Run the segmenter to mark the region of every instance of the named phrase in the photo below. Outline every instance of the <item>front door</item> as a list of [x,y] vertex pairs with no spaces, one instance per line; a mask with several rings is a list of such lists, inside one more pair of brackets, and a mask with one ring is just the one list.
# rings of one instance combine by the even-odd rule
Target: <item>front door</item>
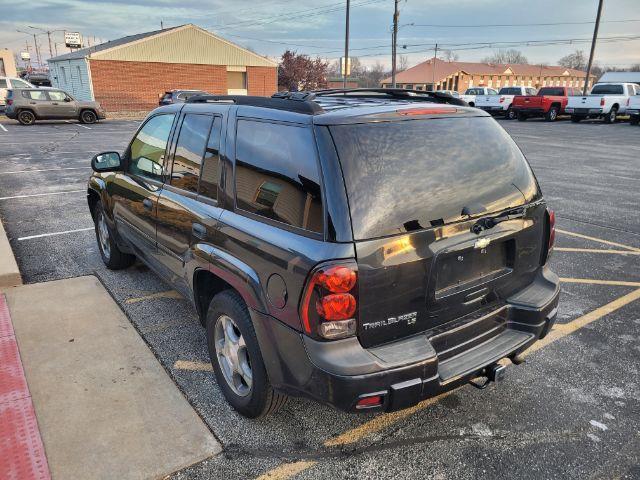
[[180,127],[172,154],[170,174],[158,201],[157,231],[158,257],[165,274],[176,288],[188,294],[190,281],[187,272],[191,270],[185,267],[192,257],[194,244],[211,242],[217,235],[218,219],[222,212],[217,203],[219,176],[219,148],[222,119],[219,115],[196,113],[190,105],[183,107],[183,113],[179,122]]
[[118,175],[115,182],[110,185],[110,195],[114,202],[113,210],[118,232],[133,248],[138,256],[143,256],[153,264],[156,256],[156,213],[158,200],[165,178],[164,161],[175,114],[158,114],[150,118],[137,133],[125,154],[126,171]]
[[62,118],[66,119],[77,118],[79,114],[77,107],[77,102],[70,97],[63,91],[52,90],[47,91],[50,101],[47,106],[47,117],[52,118]]

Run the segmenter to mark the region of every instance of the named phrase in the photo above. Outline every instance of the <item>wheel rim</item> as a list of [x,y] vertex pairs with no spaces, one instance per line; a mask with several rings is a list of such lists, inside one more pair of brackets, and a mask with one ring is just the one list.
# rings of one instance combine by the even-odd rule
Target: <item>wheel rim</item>
[[550,118],[551,120],[555,120],[557,115],[557,111],[554,109],[552,109],[550,113]]
[[611,110],[610,115],[610,120],[611,122],[615,121],[616,117],[616,112],[615,110]]
[[226,382],[235,394],[243,397],[250,394],[252,386],[252,371],[247,348],[244,338],[234,321],[226,315],[222,315],[217,319],[214,331],[214,338],[217,360]]
[[21,112],[20,115],[20,120],[24,123],[32,123],[32,115],[27,112]]
[[98,236],[100,244],[101,249],[107,261],[110,257],[110,252],[109,231],[103,214],[100,214],[98,224]]
[[515,116],[515,115],[514,111],[510,109],[507,114],[507,115],[509,119],[513,119]]
[[93,123],[94,119],[94,114],[90,112],[85,112],[83,115],[83,120],[87,123]]

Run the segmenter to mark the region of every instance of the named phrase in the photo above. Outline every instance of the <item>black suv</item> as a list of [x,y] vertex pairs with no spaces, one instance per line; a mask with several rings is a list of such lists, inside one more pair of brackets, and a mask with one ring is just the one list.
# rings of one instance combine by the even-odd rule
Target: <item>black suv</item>
[[209,352],[217,380],[228,401],[244,416],[258,417],[278,409],[289,395],[306,396],[346,411],[393,411],[469,381],[482,385],[502,377],[504,357],[519,364],[521,352],[546,335],[556,318],[560,279],[546,265],[555,238],[554,213],[548,210],[530,166],[512,139],[489,115],[451,97],[433,93],[383,89],[281,94],[276,98],[212,96],[192,97],[187,103],[158,108],[145,119],[123,156],[109,151],[93,158],[87,195],[102,258],[109,269],[127,268],[137,256],[194,303],[207,332]]

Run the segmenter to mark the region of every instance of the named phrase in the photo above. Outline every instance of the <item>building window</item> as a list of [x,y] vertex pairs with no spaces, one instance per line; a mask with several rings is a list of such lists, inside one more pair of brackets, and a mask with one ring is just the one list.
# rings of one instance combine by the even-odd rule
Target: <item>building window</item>
[[247,90],[247,76],[246,72],[228,71],[227,74],[227,88],[230,90]]
[[66,71],[65,67],[60,67],[62,79],[65,85],[66,85],[67,81],[67,78]]
[[83,85],[83,81],[81,71],[80,65],[75,68],[77,69],[77,73],[80,86],[81,85]]

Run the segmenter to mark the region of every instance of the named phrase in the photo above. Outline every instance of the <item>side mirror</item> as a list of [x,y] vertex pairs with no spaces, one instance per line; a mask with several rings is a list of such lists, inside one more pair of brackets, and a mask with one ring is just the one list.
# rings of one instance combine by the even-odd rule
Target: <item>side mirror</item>
[[65,97],[64,100],[66,102],[71,102],[71,98],[69,97]]
[[121,158],[119,152],[103,152],[94,156],[91,161],[91,165],[92,169],[96,172],[101,172],[116,171],[121,169]]

